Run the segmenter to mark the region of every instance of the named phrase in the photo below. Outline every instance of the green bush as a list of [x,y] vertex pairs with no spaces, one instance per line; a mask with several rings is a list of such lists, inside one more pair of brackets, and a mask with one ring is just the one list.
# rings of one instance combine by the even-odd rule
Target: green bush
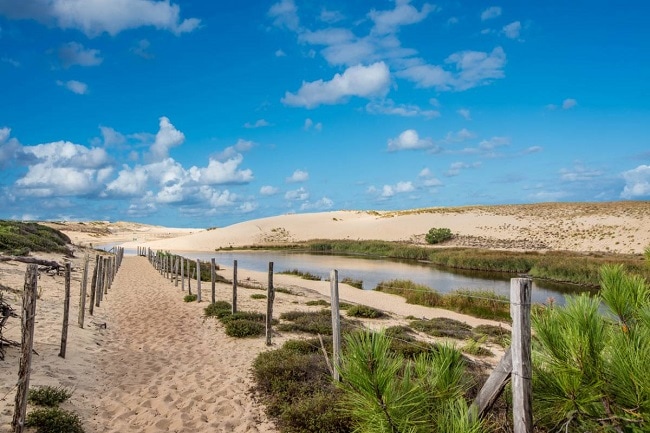
[[72,242],[66,235],[55,229],[35,223],[27,223],[15,221],[0,220],[0,252],[12,255],[26,255],[33,251],[52,252],[57,252],[66,254],[70,254],[67,245]]
[[204,315],[207,317],[212,317],[216,316],[217,317],[222,316],[224,312],[230,314],[232,310],[232,305],[225,301],[217,301],[211,304],[204,308]]
[[462,322],[447,318],[435,318],[430,320],[413,320],[409,325],[414,329],[436,337],[447,337],[457,339],[467,339],[472,337],[473,335],[471,326]]
[[323,310],[316,312],[293,311],[282,313],[279,318],[292,322],[290,323],[282,323],[278,326],[278,330],[288,332],[304,332],[313,334],[332,335],[331,315],[331,311],[323,308]]
[[436,244],[441,243],[452,238],[453,235],[450,229],[446,228],[431,228],[425,236],[425,239],[428,244]]
[[25,426],[30,427],[35,427],[37,433],[83,433],[82,423],[77,414],[56,407],[50,408],[37,409],[28,414],[25,421]]
[[187,294],[189,295],[185,295],[183,299],[185,303],[186,302],[193,302],[197,300],[197,295],[195,294]]
[[228,336],[240,338],[249,337],[255,337],[265,335],[265,325],[259,322],[247,319],[241,319],[239,320],[234,320],[228,321],[225,325],[225,331]]
[[381,311],[371,307],[363,305],[354,305],[347,310],[347,315],[352,317],[369,318],[380,318],[385,317],[385,314]]
[[29,389],[28,394],[28,401],[35,405],[53,407],[67,400],[71,397],[72,393],[66,389],[61,387],[44,386],[36,389]]
[[249,297],[251,297],[251,299],[267,299],[267,296],[263,294],[259,294],[255,293],[257,294],[253,294]]
[[359,289],[363,289],[363,281],[359,279],[347,278],[348,277],[341,279],[341,283],[346,284]]
[[322,300],[317,300],[307,301],[306,304],[308,306],[329,306],[330,304],[330,303],[326,301],[321,299]]

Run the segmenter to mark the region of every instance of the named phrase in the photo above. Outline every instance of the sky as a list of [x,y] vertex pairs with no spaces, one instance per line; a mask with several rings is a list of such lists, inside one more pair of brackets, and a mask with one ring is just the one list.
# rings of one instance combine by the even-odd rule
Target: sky
[[397,0],[339,1],[31,0],[0,0],[0,218],[30,220],[123,220],[177,227],[216,227],[274,215],[335,210],[396,210],[428,207],[553,202],[588,202],[650,199],[650,6],[646,1],[443,1]]

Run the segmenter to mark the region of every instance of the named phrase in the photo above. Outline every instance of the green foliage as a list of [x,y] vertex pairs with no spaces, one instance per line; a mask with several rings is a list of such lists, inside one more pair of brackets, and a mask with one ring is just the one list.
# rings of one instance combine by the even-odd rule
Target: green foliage
[[280,314],[280,319],[288,321],[291,323],[282,323],[276,328],[280,331],[289,332],[304,332],[313,334],[332,335],[331,310],[324,309],[317,312],[291,311]]
[[28,414],[25,421],[25,427],[36,427],[36,433],[83,433],[82,423],[79,417],[75,414],[57,407],[49,408],[36,409]]
[[234,320],[228,321],[225,325],[225,333],[229,336],[240,338],[251,337],[255,337],[265,335],[265,325],[256,321],[245,319],[240,319],[238,320]]
[[278,272],[281,274],[292,275],[300,277],[300,278],[308,280],[320,281],[323,279],[319,276],[308,272],[301,271],[297,269],[293,269],[291,270],[287,270],[282,272]]
[[276,293],[283,293],[291,295],[295,295],[295,293],[291,290],[287,288],[281,287],[276,287],[274,289]]
[[451,319],[442,317],[428,320],[425,319],[412,321],[408,324],[414,329],[432,336],[439,337],[447,337],[457,339],[467,339],[473,337],[472,327],[465,323]]
[[251,297],[251,299],[267,299],[267,296],[263,294],[259,293],[261,294],[255,293],[257,294],[253,294],[249,297]]
[[384,331],[391,340],[390,350],[406,358],[413,359],[418,355],[427,353],[436,350],[438,346],[434,344],[417,341],[412,334],[412,330],[405,326],[394,326],[388,328]]
[[346,284],[359,289],[363,289],[363,282],[362,280],[345,277],[347,278],[343,278],[340,282],[344,284]]
[[450,239],[454,236],[449,228],[431,228],[425,236],[425,241],[429,244],[438,244]]
[[[350,432],[351,419],[337,411],[335,403],[340,399],[341,392],[334,386],[324,358],[320,351],[320,343],[318,339],[309,340],[292,340],[287,342],[279,349],[262,353],[253,362],[253,373],[257,388],[270,416],[275,418],[281,431],[294,433],[305,432],[345,433]],[[331,347],[331,339],[326,338],[325,345]]]
[[186,302],[193,302],[197,300],[197,295],[195,294],[187,294],[189,295],[185,295],[183,299],[185,303]]
[[58,230],[42,225],[35,223],[4,220],[0,220],[0,253],[4,253],[12,255],[26,255],[33,251],[50,252],[69,254],[70,252],[66,246],[72,242],[67,236]]
[[207,317],[217,317],[222,316],[225,314],[230,314],[232,310],[232,305],[225,301],[218,301],[210,304],[204,308],[204,315]]
[[28,394],[28,401],[32,404],[42,406],[54,407],[70,398],[72,394],[70,391],[62,387],[43,386],[35,389],[29,389]]
[[650,245],[649,245],[645,247],[644,252],[644,257],[647,265],[650,266]]
[[[574,431],[608,432],[613,431],[637,432],[650,430],[650,372],[647,365],[650,355],[650,290],[645,282],[637,276],[628,274],[622,266],[604,266],[600,271],[601,295],[591,298],[586,295],[568,297],[565,307],[536,310],[532,318],[535,339],[533,349],[534,373],[534,412],[540,425],[553,430],[559,428]],[[601,300],[610,313],[603,314]]]
[[329,306],[330,304],[330,303],[326,301],[321,299],[322,300],[317,300],[307,301],[306,304],[308,306]]
[[464,366],[461,354],[451,347],[441,346],[437,351],[417,356],[414,361],[407,361],[400,355],[390,351],[391,339],[384,333],[365,331],[346,335],[346,346],[340,369],[342,380],[339,385],[344,392],[343,400],[339,403],[340,411],[350,415],[354,423],[354,432],[408,432],[413,433],[437,431],[443,432],[476,433],[483,431],[480,423],[469,423],[467,404],[462,396],[468,385],[465,381]]
[[385,317],[385,313],[377,309],[368,306],[362,305],[354,305],[347,310],[347,315],[352,317],[365,318],[380,318]]

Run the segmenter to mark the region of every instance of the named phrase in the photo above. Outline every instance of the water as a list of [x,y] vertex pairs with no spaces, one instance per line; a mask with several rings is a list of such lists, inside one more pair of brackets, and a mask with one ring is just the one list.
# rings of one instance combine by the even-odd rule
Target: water
[[[456,290],[488,290],[509,298],[511,274],[471,272],[467,271],[451,272],[426,263],[400,261],[383,259],[363,258],[356,256],[342,256],[272,251],[238,251],[234,252],[199,253],[193,252],[174,252],[185,257],[207,261],[214,257],[218,264],[231,268],[234,260],[238,261],[238,268],[264,272],[268,271],[268,262],[274,262],[274,272],[278,273],[295,269],[317,275],[328,280],[331,269],[337,269],[339,273],[339,281],[345,278],[349,278],[363,281],[363,289],[372,290],[382,281],[398,279],[409,280],[432,288],[441,293],[447,293]],[[551,297],[557,305],[563,305],[565,301],[565,293],[573,291],[575,286],[562,285],[533,280],[532,299],[533,303],[547,303]]]

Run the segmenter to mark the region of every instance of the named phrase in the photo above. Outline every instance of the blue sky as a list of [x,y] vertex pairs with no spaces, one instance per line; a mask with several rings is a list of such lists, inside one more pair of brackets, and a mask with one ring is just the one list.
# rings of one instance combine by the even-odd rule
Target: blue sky
[[124,220],[183,227],[211,227],[277,214],[338,210],[387,210],[437,206],[577,201],[650,200],[650,6],[646,2],[582,1],[444,1],[433,3],[415,0],[318,2],[295,0],[243,2],[225,1],[85,0],[0,0],[0,218],[51,220]]

